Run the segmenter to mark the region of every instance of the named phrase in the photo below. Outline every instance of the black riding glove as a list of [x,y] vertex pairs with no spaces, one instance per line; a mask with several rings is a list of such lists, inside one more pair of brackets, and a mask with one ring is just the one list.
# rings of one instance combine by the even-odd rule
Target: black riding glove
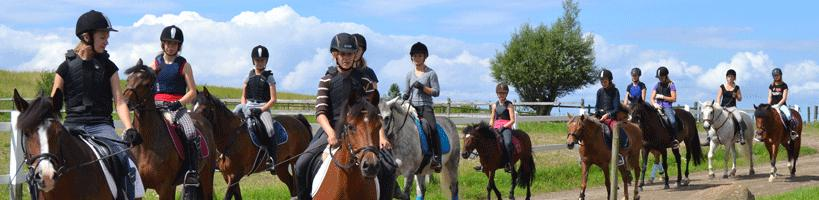
[[404,95],[403,93],[402,99],[404,100],[408,100],[410,98],[410,94],[409,93],[405,93]]
[[260,116],[260,115],[262,112],[263,111],[259,108],[251,108],[250,111],[251,116]]
[[178,101],[175,101],[167,105],[167,109],[171,111],[176,111],[181,108],[183,107],[182,103]]
[[418,81],[415,81],[412,85],[412,87],[416,88],[420,90],[424,90],[423,89],[425,86]]
[[136,129],[132,128],[128,128],[130,129],[125,130],[123,137],[125,142],[130,146],[132,147],[140,144],[143,142],[141,137]]

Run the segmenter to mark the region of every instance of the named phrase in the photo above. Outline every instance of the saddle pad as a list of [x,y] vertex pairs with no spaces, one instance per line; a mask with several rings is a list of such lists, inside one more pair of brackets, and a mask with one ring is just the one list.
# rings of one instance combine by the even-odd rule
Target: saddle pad
[[[111,173],[106,166],[104,160],[99,160],[98,162],[103,172],[106,181],[110,191],[113,196],[114,199],[116,199],[118,193],[117,185]],[[100,151],[95,148],[95,145],[92,144],[92,141],[90,141],[83,137],[78,137],[91,149],[95,156],[95,159],[99,159],[102,157]]]
[[[419,119],[412,117],[415,123],[419,133],[420,142],[423,154],[426,155],[431,155],[431,152],[426,135],[423,130],[421,122]],[[446,131],[439,125],[441,124],[436,124],[439,140],[441,144],[440,146],[441,150],[441,154],[446,154],[450,152],[450,143]]]
[[[168,121],[164,120],[166,126],[165,126],[175,148],[178,156],[182,159],[185,160],[184,150],[184,146],[182,140],[177,132],[177,127]],[[196,130],[196,134],[198,135],[200,152],[200,158],[205,158],[209,156],[209,148],[205,139],[204,135],[198,130]]]
[[[283,125],[277,121],[273,121],[274,133],[274,134],[273,138],[277,145],[281,145],[287,142],[289,138],[288,134],[286,130]],[[263,147],[263,145],[262,138],[259,138],[256,134],[252,132],[248,132],[252,142],[256,147]]]
[[[521,151],[522,153],[522,148],[521,143],[517,136],[513,136],[515,135],[513,133],[512,142],[514,150],[513,153],[515,155],[520,155]],[[503,150],[503,145],[502,141],[498,140],[498,150],[501,151]]]
[[[320,189],[321,186],[329,168],[333,163],[330,154],[331,150],[333,154],[337,152],[338,148],[332,149],[332,151],[328,146],[320,155],[322,160],[321,165],[318,170],[313,179],[311,189],[311,197],[314,197]],[[380,192],[378,178],[373,178],[374,183],[375,181],[376,189],[375,188],[377,199],[380,199]],[[359,173],[357,170],[355,173]]]

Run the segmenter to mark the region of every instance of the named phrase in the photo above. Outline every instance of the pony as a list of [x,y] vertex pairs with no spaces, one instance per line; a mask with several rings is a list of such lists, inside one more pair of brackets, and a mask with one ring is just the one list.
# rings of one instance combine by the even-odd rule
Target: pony
[[[749,175],[755,175],[753,164],[752,145],[753,141],[754,123],[750,115],[738,109],[732,112],[738,112],[743,119],[735,119],[744,122],[739,125],[739,121],[732,120],[734,114],[726,110],[714,101],[708,101],[706,102],[700,102],[701,108],[700,108],[703,120],[703,126],[708,133],[713,136],[709,142],[708,161],[709,177],[714,179],[715,175],[713,170],[712,161],[717,146],[721,144],[726,146],[726,155],[724,159],[725,167],[724,172],[722,177],[725,178],[736,175],[736,166],[737,152],[735,146],[735,142],[739,139],[736,137],[739,126],[743,126],[746,131],[744,135],[745,144],[741,145],[742,149],[749,161],[750,168]],[[730,173],[727,164],[730,155],[733,160]]]
[[[494,178],[496,170],[505,166],[502,160],[503,154],[501,145],[495,132],[485,121],[481,123],[470,125],[463,129],[464,139],[463,138],[464,148],[461,155],[464,160],[470,156],[470,152],[477,151],[484,174],[488,177],[487,194],[487,199],[491,199],[491,192],[494,191],[497,199],[503,199],[495,184]],[[514,199],[514,189],[518,186],[526,188],[526,199],[531,199],[531,186],[534,176],[536,168],[533,157],[532,146],[530,138],[528,134],[521,130],[512,130],[513,137],[520,141],[520,152],[513,153],[512,158],[509,158],[513,164],[520,161],[520,166],[517,171],[513,170],[511,175],[512,181],[512,185],[509,194],[509,199]]]
[[[784,123],[778,110],[767,104],[762,104],[758,105],[754,105],[755,111],[754,115],[757,131],[755,133],[762,136],[762,140],[769,154],[771,169],[770,175],[768,181],[773,182],[777,176],[777,169],[775,165],[780,144],[786,149],[789,163],[788,161],[787,165],[790,169],[790,178],[795,177],[796,171],[796,164],[798,159],[801,146],[801,140],[802,124],[800,123],[793,127],[793,130],[800,136],[795,140],[791,140],[789,137],[790,134],[785,131]],[[789,109],[793,121],[801,122],[802,120],[800,113],[794,110]]]

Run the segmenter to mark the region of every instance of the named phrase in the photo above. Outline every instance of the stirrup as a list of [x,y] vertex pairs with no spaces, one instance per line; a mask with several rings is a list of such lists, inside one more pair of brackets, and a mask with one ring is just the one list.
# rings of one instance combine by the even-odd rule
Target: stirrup
[[184,186],[191,186],[198,187],[200,186],[199,173],[193,170],[190,170],[186,172],[183,183]]
[[799,138],[799,136],[795,131],[791,131],[790,134],[790,138],[791,140],[795,140]]
[[675,139],[672,141],[672,145],[671,148],[674,149],[679,149],[679,141]]
[[617,165],[618,166],[623,166],[625,163],[624,156],[623,158],[622,154],[618,154]]

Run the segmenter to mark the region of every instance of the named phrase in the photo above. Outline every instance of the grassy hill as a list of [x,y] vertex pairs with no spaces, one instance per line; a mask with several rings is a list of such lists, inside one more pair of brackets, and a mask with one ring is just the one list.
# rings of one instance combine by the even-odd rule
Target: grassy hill
[[[35,97],[39,93],[39,89],[38,83],[43,76],[52,76],[45,73],[48,72],[24,72],[0,70],[0,83],[2,84],[0,87],[0,98],[11,98],[16,87],[23,97],[27,99]],[[233,98],[238,99],[241,95],[241,89],[239,88],[203,85],[199,85],[197,89],[201,90],[205,86],[207,86],[210,92],[223,99]],[[278,92],[278,99],[315,99],[315,96],[294,93]],[[0,101],[0,110],[8,110],[13,109],[13,103],[10,101]],[[8,121],[8,113],[0,113],[0,121]],[[121,83],[121,88],[124,88],[125,82],[124,79]]]

